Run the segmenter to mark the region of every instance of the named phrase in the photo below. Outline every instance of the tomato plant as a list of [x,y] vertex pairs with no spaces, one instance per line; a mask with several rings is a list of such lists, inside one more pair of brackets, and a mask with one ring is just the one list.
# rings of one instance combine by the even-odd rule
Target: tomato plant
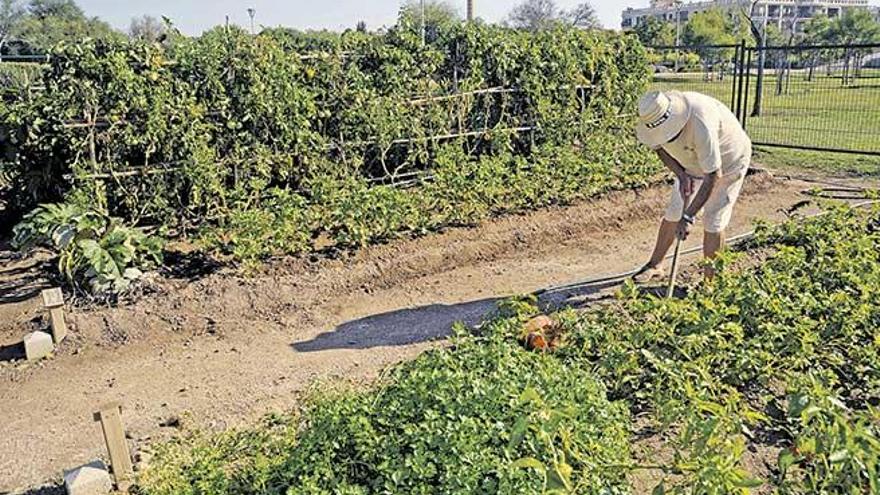
[[[237,28],[215,28],[194,39],[171,32],[164,45],[120,40],[89,40],[57,47],[43,76],[45,90],[32,96],[11,98],[0,112],[0,147],[14,159],[12,191],[27,191],[15,203],[25,205],[58,200],[97,208],[132,225],[167,226],[170,233],[201,235],[206,245],[250,264],[280,251],[263,233],[277,225],[277,190],[302,199],[287,205],[298,232],[281,252],[302,252],[313,248],[312,240],[327,232],[342,247],[355,247],[397,236],[418,234],[453,223],[472,222],[496,213],[582,199],[609,189],[629,187],[650,180],[660,169],[630,135],[627,115],[649,79],[645,50],[632,39],[614,34],[561,28],[537,34],[480,24],[451,24],[438,29],[426,46],[413,26],[396,26],[383,34],[345,33],[300,33],[274,28],[254,37]],[[247,247],[229,248],[231,239],[250,239]],[[394,186],[416,176],[405,191]]]

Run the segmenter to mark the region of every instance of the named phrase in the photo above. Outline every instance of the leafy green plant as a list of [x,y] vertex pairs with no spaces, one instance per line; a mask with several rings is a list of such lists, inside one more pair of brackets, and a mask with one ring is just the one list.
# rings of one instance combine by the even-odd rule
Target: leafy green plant
[[[655,178],[660,166],[632,137],[627,120],[649,77],[644,49],[630,37],[562,28],[532,34],[483,24],[444,23],[424,46],[417,29],[407,23],[380,34],[297,33],[277,28],[255,36],[238,29],[217,28],[192,39],[171,31],[164,45],[118,40],[88,40],[58,46],[40,77],[46,89],[28,97],[18,96],[0,106],[0,156],[9,164],[10,202],[28,210],[36,203],[61,201],[98,206],[129,225],[161,225],[178,234],[197,233],[214,241],[205,244],[249,265],[272,254],[314,249],[314,241],[301,247],[302,241],[329,237],[344,249],[425,232],[451,224],[470,223],[494,214],[583,199],[608,190],[641,185]],[[309,219],[294,218],[280,245],[264,234],[280,227],[278,206],[271,198],[280,190],[303,201],[294,208]]]
[[272,256],[300,254],[310,247],[310,217],[304,197],[276,188],[268,191],[266,197],[252,202],[243,200],[237,204],[220,225],[203,231],[202,241],[212,248],[219,249],[245,264],[248,268],[255,268],[258,262]]
[[137,229],[122,225],[120,221],[95,210],[62,203],[42,205],[27,215],[14,229],[14,245],[20,249],[26,249],[38,245],[51,249],[58,254],[58,272],[73,286],[87,289],[93,295],[117,294],[128,290],[143,274],[142,270],[162,261],[162,244],[159,238],[148,235]]
[[792,444],[779,453],[777,465],[780,475],[780,492],[785,493],[834,493],[846,490],[873,493],[880,492],[880,410],[873,404],[858,404],[856,408],[848,406],[836,397],[835,392],[827,388],[828,378],[809,374],[798,378],[787,398],[788,407],[786,412],[793,439]]
[[[565,337],[553,353],[528,352],[519,344],[523,324],[538,311],[533,297],[504,301],[496,318],[471,333],[460,328],[450,347],[429,352],[392,370],[377,387],[364,391],[318,391],[296,418],[296,432],[283,435],[286,448],[263,459],[262,453],[278,444],[274,438],[245,445],[246,458],[226,461],[219,450],[204,442],[177,442],[140,478],[146,494],[199,493],[202,486],[233,493],[627,493],[626,478],[648,468],[661,475],[654,494],[747,494],[757,488],[793,495],[877,492],[880,463],[880,338],[880,209],[862,213],[841,207],[812,220],[789,222],[779,227],[761,227],[749,247],[762,250],[762,263],[736,270],[738,256],[730,253],[717,261],[720,274],[713,282],[693,287],[682,300],[669,300],[647,295],[628,285],[615,303],[588,311],[565,310],[553,316]],[[644,464],[631,458],[629,424],[640,425],[639,434],[656,438]],[[769,473],[755,472],[745,460],[753,452],[767,452],[762,460],[776,468]],[[245,441],[273,431],[259,427],[255,432],[232,434]]]
[[[681,301],[645,297],[629,286],[613,311],[587,312],[570,328],[572,345],[562,350],[568,359],[592,361],[613,397],[625,397],[652,411],[659,426],[676,432],[676,492],[729,493],[752,486],[755,481],[742,470],[743,442],[756,431],[786,431],[788,447],[779,460],[780,479],[762,481],[774,484],[785,493],[810,493],[869,492],[877,483],[876,414],[871,405],[880,399],[880,364],[876,335],[880,281],[880,238],[877,228],[880,209],[865,214],[843,208],[831,210],[819,218],[801,222],[793,221],[776,228],[762,227],[749,248],[772,249],[773,254],[757,267],[741,272],[727,270],[711,284],[695,290]],[[805,441],[811,460],[797,454]],[[728,266],[737,256],[725,256],[717,263]]]
[[[316,391],[303,410],[298,433],[284,452],[276,452],[257,467],[253,455],[243,461],[218,455],[228,442],[182,442],[165,451],[140,479],[143,489],[149,494],[237,493],[623,493],[628,430],[625,406],[606,402],[603,389],[583,367],[565,365],[551,356],[532,353],[500,336],[505,332],[493,330],[487,338],[468,336],[462,328],[453,348],[434,350],[394,370],[377,390],[363,391],[340,389]],[[277,443],[273,439],[258,447],[248,443],[256,434],[244,432],[233,435],[248,453]],[[512,326],[519,320],[500,320],[493,325]],[[241,484],[241,480],[260,479],[260,483]]]

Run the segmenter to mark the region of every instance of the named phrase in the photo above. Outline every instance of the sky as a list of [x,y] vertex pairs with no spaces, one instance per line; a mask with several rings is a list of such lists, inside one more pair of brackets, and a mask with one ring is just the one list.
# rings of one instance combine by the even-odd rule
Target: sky
[[[156,17],[166,16],[172,19],[177,27],[187,34],[198,34],[206,29],[223,23],[226,15],[230,16],[230,22],[245,26],[249,25],[247,10],[250,6],[256,9],[256,25],[285,26],[303,29],[325,29],[341,30],[355,26],[358,21],[365,20],[370,29],[393,25],[402,0],[186,0],[160,0],[138,1],[114,0],[77,0],[78,4],[91,16],[97,16],[126,31],[132,18],[146,14]],[[627,7],[645,7],[650,0],[592,0],[592,4],[596,9],[603,24],[609,28],[619,28],[622,10]],[[516,0],[474,0],[477,16],[491,22],[502,20],[517,2]],[[561,8],[572,8],[579,0],[556,0]],[[464,15],[466,0],[448,0]]]

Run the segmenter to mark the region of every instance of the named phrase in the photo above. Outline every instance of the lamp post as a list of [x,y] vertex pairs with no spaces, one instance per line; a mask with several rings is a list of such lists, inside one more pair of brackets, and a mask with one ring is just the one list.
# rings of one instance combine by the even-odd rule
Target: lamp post
[[[681,43],[681,7],[683,3],[682,0],[675,0],[674,4],[676,8],[676,36],[675,45],[677,50]],[[674,68],[674,72],[678,74],[679,66],[679,56],[676,56],[675,61]]]
[[247,12],[250,18],[251,30],[251,35],[255,34],[255,29],[254,20],[256,12],[256,8],[249,8],[248,7]]
[[684,1],[680,0],[676,0],[674,3],[676,8],[676,43],[675,41],[676,46],[680,45],[681,41],[681,7]]
[[425,0],[420,0],[421,22],[421,32],[422,46],[425,46],[426,42],[426,23],[425,4]]

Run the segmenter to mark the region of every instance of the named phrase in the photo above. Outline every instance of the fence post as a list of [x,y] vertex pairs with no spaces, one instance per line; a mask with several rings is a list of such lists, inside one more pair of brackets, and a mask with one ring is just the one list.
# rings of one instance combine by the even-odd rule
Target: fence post
[[734,79],[736,79],[735,86],[735,96],[736,100],[735,109],[735,115],[740,116],[742,112],[745,69],[746,47],[745,40],[741,40],[738,56],[736,63],[738,69]]
[[121,405],[115,402],[104,406],[95,414],[95,420],[100,422],[103,434],[110,458],[111,465],[118,490],[124,493],[128,493],[134,477],[129,449],[125,436],[125,432],[121,417]]
[[740,117],[744,131],[747,127],[747,121],[749,113],[748,108],[749,103],[750,87],[752,56],[754,49],[748,47],[747,60],[745,66],[745,87],[743,93],[743,102],[741,110],[742,113]]
[[740,55],[740,45],[736,45],[733,59],[733,69],[731,77],[732,78],[731,99],[730,107],[731,111],[735,111],[736,105],[737,86],[738,82],[737,73],[737,68],[738,62]]
[[53,340],[56,345],[60,344],[65,338],[67,334],[67,326],[64,318],[63,307],[64,303],[61,289],[56,287],[51,289],[46,289],[41,292],[44,307],[49,311]]

